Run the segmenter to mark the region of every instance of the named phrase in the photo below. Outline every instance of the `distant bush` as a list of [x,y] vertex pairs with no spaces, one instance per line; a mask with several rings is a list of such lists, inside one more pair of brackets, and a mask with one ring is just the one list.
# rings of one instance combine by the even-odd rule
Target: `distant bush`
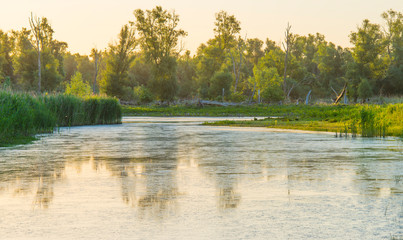
[[72,78],[71,77],[71,81],[66,87],[66,93],[69,94],[81,97],[86,97],[91,95],[92,91],[90,85],[83,80],[82,75],[80,72],[76,72]]
[[143,86],[137,86],[139,87],[135,87],[133,91],[134,91],[134,97],[136,101],[136,102],[141,103],[143,104],[152,102],[154,98],[154,97],[150,90],[147,88]]

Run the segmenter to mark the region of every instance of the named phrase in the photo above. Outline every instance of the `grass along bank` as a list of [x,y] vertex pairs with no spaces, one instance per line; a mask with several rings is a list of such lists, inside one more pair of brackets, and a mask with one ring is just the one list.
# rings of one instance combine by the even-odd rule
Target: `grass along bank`
[[280,105],[245,105],[221,107],[222,106],[210,106],[200,107],[195,105],[153,106],[123,106],[123,114],[126,116],[210,116],[214,117],[231,116],[267,117],[265,119],[253,121],[224,121],[205,123],[205,125],[237,126],[260,127],[265,127],[289,129],[336,132],[338,136],[349,133],[354,136],[358,134],[369,137],[374,136],[403,136],[403,103],[398,103],[394,104],[374,105]]
[[[150,106],[122,106],[123,115],[128,116],[204,116],[218,117],[227,116],[252,117],[257,116],[263,117],[274,116],[287,116],[291,117],[296,116],[322,117],[322,110],[327,109],[332,110],[336,108],[342,109],[338,106],[326,105],[304,106],[306,105],[272,105],[256,104],[254,105],[249,105],[227,106],[226,107],[220,106],[206,106],[202,107],[195,105]],[[349,106],[343,107],[344,111],[349,111],[349,109],[355,107]]]
[[25,93],[18,93],[6,91],[0,91],[0,146],[9,146],[19,144],[27,143],[35,139],[34,134],[49,133],[53,132],[56,127],[85,125],[106,124],[113,124],[120,123],[122,114],[120,106],[117,99],[94,96],[87,98],[81,98],[70,95],[59,94],[57,95],[43,95],[35,96]]
[[286,106],[287,112],[277,109],[279,107],[272,107],[271,112],[267,112],[268,117],[264,119],[251,121],[226,121],[210,122],[204,123],[205,125],[226,126],[251,127],[262,127],[319,131],[335,132],[337,136],[346,136],[349,132],[353,137],[359,134],[364,137],[389,136],[403,137],[403,103],[398,104],[378,105],[360,105],[338,106]]

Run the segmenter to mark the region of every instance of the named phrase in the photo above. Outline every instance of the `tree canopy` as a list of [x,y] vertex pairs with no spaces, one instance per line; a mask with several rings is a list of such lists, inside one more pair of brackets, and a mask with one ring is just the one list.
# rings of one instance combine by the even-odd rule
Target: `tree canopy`
[[232,14],[225,11],[218,11],[212,21],[215,25],[212,29],[213,37],[200,45],[193,55],[183,47],[182,40],[188,33],[180,27],[180,18],[174,11],[157,6],[151,9],[136,9],[132,20],[123,25],[116,41],[110,43],[107,49],[91,49],[89,56],[68,52],[68,43],[55,39],[55,31],[46,17],[34,18],[32,13],[30,20],[30,29],[13,30],[6,32],[0,30],[0,83],[6,82],[14,90],[56,92],[71,91],[78,83],[91,87],[93,93],[101,93],[127,101],[145,103],[154,100],[169,102],[176,99],[187,99],[196,98],[232,101],[260,101],[274,103],[280,101],[296,101],[304,98],[309,91],[313,97],[325,99],[335,99],[343,89],[347,88],[347,97],[357,102],[376,96],[403,95],[403,13],[391,9],[381,14],[383,22],[377,24],[365,18],[349,36],[352,47],[344,48],[327,40],[325,36],[319,33],[300,35],[292,31],[291,24],[285,26],[284,39],[278,43],[270,39],[247,38],[241,34],[241,22]]

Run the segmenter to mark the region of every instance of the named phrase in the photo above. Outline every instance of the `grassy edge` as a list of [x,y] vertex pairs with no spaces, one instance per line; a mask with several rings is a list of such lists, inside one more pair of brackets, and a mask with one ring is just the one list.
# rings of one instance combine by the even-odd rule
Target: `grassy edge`
[[18,145],[22,145],[31,143],[34,141],[39,139],[38,137],[34,136],[15,136],[17,137],[10,138],[6,140],[0,141],[0,147],[10,147]]
[[204,123],[204,125],[248,127],[261,127],[313,131],[333,132],[340,136],[350,134],[353,136],[360,134],[365,137],[388,136],[403,137],[403,127],[399,119],[403,119],[403,103],[398,104],[376,105],[313,105],[309,106],[301,105],[297,106],[293,105],[285,105],[281,106],[273,105],[261,105],[222,107],[209,106],[205,107],[189,106],[171,106],[167,107],[157,106],[123,106],[123,116],[157,116],[161,117],[172,116],[195,116],[224,117],[231,116],[235,117],[246,116],[252,117],[271,116],[276,116],[281,118],[273,119],[268,119],[261,121],[217,121],[209,123]]

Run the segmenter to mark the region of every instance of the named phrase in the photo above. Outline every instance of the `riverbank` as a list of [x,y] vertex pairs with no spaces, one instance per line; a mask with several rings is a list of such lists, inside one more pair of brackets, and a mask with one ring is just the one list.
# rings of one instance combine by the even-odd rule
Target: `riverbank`
[[55,95],[40,95],[36,96],[26,93],[20,93],[5,91],[0,91],[0,146],[9,146],[28,143],[36,139],[34,134],[47,133],[53,132],[56,127],[87,125],[104,124],[116,124],[121,122],[121,108],[117,99],[95,96],[89,97],[84,99],[70,95],[61,94]]
[[272,115],[273,117],[269,117],[262,119],[256,119],[253,121],[227,121],[207,122],[203,125],[225,126],[248,127],[263,127],[285,129],[316,131],[334,132],[336,136],[345,137],[349,135],[353,137],[360,135],[364,137],[383,137],[390,136],[403,137],[403,104],[391,104],[382,106],[374,105],[363,105],[324,107],[316,106],[305,108],[304,112],[296,111],[292,111],[286,114],[280,115]]
[[223,121],[209,122],[203,123],[206,125],[258,127],[263,127],[317,131],[337,132],[339,136],[349,133],[353,136],[360,134],[367,137],[380,136],[403,136],[403,103],[398,104],[376,105],[312,105],[308,106],[304,105],[257,105],[229,106],[225,107],[215,106],[207,106],[203,107],[195,106],[170,106],[166,107],[158,106],[141,106],[137,107],[129,106],[123,106],[123,116],[201,116],[220,117],[225,116],[248,117],[267,117],[264,119],[249,121]]

